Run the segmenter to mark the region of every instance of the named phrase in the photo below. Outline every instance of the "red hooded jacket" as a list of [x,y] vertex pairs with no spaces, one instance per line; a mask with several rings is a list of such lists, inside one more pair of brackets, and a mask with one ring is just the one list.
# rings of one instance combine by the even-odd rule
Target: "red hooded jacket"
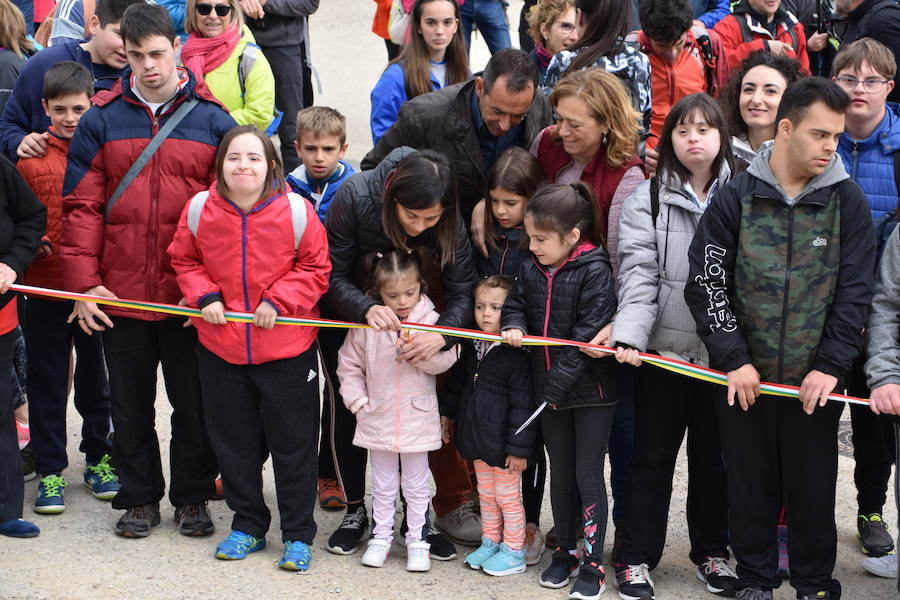
[[769,41],[780,41],[791,47],[786,56],[798,60],[805,71],[809,72],[809,59],[806,49],[806,39],[803,26],[792,13],[780,7],[774,16],[773,25],[774,35],[769,31],[749,5],[748,0],[744,0],[735,8],[733,13],[727,16],[715,25],[714,29],[719,35],[725,48],[728,65],[731,70],[738,69],[742,61],[755,51],[770,50]]

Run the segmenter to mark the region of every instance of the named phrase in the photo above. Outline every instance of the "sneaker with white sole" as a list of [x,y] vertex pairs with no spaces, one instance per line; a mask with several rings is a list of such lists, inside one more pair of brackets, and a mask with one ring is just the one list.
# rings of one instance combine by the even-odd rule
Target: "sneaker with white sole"
[[642,563],[635,565],[627,565],[619,564],[615,566],[615,572],[616,576],[613,584],[617,589],[620,600],[655,600],[655,594],[654,584],[650,576],[648,563]]
[[871,557],[867,558],[862,561],[862,567],[868,572],[879,577],[890,578],[896,578],[898,575],[898,558],[896,554],[892,554],[879,557]]
[[385,539],[374,538],[369,540],[366,550],[361,559],[361,564],[366,566],[378,568],[383,566],[389,554],[390,548],[390,542]]
[[546,546],[544,535],[534,522],[526,524],[526,533],[525,548],[526,552],[525,563],[528,566],[532,566],[540,562]]
[[508,547],[505,543],[501,543],[497,552],[481,564],[481,570],[490,575],[499,577],[521,573],[526,570],[525,557],[526,551],[524,547],[519,550],[514,550]]
[[567,585],[572,577],[574,577],[579,571],[580,562],[575,550],[570,551],[557,548],[553,554],[551,563],[541,574],[539,582],[541,586],[554,589],[561,588]]
[[424,540],[407,544],[407,561],[406,570],[412,572],[426,572],[430,570],[431,562],[429,553],[430,549],[430,544]]
[[696,573],[697,579],[705,584],[708,591],[714,594],[729,597],[733,597],[736,593],[735,589],[738,579],[737,574],[726,558],[722,557],[707,557],[702,564],[698,565]]
[[605,575],[602,565],[599,568],[599,575],[591,569],[582,568],[576,580],[569,593],[568,598],[571,600],[599,600],[606,588],[605,583]]
[[366,510],[364,506],[358,506],[353,510],[346,513],[338,529],[330,536],[326,547],[329,552],[345,555],[353,554],[356,550],[359,543],[369,526],[369,522]]
[[464,564],[474,570],[480,570],[483,564],[500,550],[500,544],[491,540],[486,537],[482,537],[481,546],[469,554],[464,561]]

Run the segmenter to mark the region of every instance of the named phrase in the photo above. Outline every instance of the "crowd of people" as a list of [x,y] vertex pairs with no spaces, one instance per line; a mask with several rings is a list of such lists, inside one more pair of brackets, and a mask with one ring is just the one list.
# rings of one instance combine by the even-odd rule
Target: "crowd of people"
[[[687,437],[687,528],[699,586],[715,596],[768,600],[786,578],[801,599],[838,599],[836,501],[839,392],[870,400],[851,406],[860,545],[866,571],[896,579],[895,543],[883,518],[900,421],[900,234],[895,227],[900,186],[900,105],[896,104],[900,6],[895,0],[739,0],[528,0],[522,9],[519,48],[513,48],[505,6],[500,0],[378,0],[372,31],[385,40],[388,63],[371,93],[371,148],[356,170],[347,160],[347,119],[338,108],[313,105],[308,20],[319,0],[62,0],[54,9],[29,0],[0,0],[0,372],[9,374],[0,392],[0,535],[34,538],[41,529],[23,516],[24,482],[37,477],[36,514],[60,514],[66,508],[66,411],[70,392],[82,421],[83,481],[94,496],[122,512],[112,529],[124,538],[146,538],[161,521],[160,502],[168,492],[178,530],[187,537],[214,534],[208,501],[221,497],[234,514],[228,534],[215,546],[215,558],[238,561],[265,547],[272,517],[262,491],[262,464],[272,458],[283,550],[278,566],[291,572],[311,569],[316,505],[345,514],[325,546],[378,569],[401,543],[409,572],[429,571],[432,560],[457,559],[457,545],[474,547],[461,562],[491,576],[510,576],[544,563],[537,582],[583,600],[600,598],[609,583],[623,600],[652,600],[664,549],[678,452]],[[199,311],[188,320],[159,312],[13,292],[13,284],[190,307]],[[644,351],[723,371],[728,387],[643,365]],[[154,407],[160,366],[172,411],[169,482],[164,478]],[[472,29],[478,28],[493,55],[480,72],[468,60]],[[290,327],[281,317],[339,319],[362,328]],[[522,347],[529,334],[593,343],[609,349],[555,345]],[[766,394],[762,381],[797,386],[798,399]],[[548,475],[552,523],[540,523]],[[604,465],[609,454],[611,511]],[[404,519],[395,532],[398,495]]]

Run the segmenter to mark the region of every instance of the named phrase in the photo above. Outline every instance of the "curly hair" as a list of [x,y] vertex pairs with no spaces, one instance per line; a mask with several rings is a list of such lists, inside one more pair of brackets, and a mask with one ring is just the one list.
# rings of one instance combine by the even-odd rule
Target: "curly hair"
[[540,29],[541,25],[546,25],[549,27],[565,12],[571,7],[575,8],[575,0],[539,0],[532,8],[529,13],[527,18],[529,25],[529,34],[536,45],[543,42],[544,39]]

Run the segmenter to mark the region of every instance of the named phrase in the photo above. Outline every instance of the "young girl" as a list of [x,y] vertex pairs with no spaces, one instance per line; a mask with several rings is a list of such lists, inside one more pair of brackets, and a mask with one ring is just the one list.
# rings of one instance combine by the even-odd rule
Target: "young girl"
[[[367,549],[361,559],[363,566],[382,567],[387,557],[393,536],[395,501],[401,488],[407,504],[406,512],[408,528],[405,539],[408,554],[407,571],[426,571],[430,569],[429,544],[422,536],[429,505],[428,452],[442,447],[436,390],[436,375],[448,370],[457,359],[456,349],[440,351],[428,360],[406,361],[400,356],[415,334],[405,329],[395,330],[351,329],[339,352],[337,372],[341,395],[348,410],[356,415],[355,445],[369,450],[373,478],[372,503],[374,525]],[[390,309],[399,321],[433,324],[439,319],[432,302],[424,293],[425,278],[422,263],[416,253],[397,250],[364,258],[361,272],[370,274],[369,294]]]
[[[525,511],[520,490],[521,475],[533,453],[535,437],[533,426],[515,435],[530,414],[531,394],[529,359],[527,353],[493,342],[463,340],[460,359],[439,393],[443,443],[450,443],[449,426],[452,418],[454,426],[453,442],[464,459],[474,461],[482,518],[482,545],[465,559],[466,565],[496,576],[520,573],[526,570],[526,548]],[[514,280],[502,275],[492,275],[477,282],[474,287],[475,320],[480,330],[490,333],[499,333],[501,310]]]
[[[271,517],[262,494],[260,438],[264,433],[273,461],[284,551],[278,566],[288,570],[306,571],[310,565],[310,546],[317,530],[312,514],[316,499],[317,438],[319,429],[318,366],[315,348],[316,327],[274,326],[277,315],[317,317],[317,301],[327,289],[331,268],[325,231],[311,205],[299,196],[285,192],[282,165],[270,140],[252,125],[234,127],[222,139],[216,158],[216,185],[192,198],[184,211],[168,251],[187,305],[202,308],[202,318],[192,318],[199,337],[198,355],[203,402],[210,441],[219,461],[227,505],[235,512],[230,535],[216,548],[216,558],[235,561],[264,548]],[[225,322],[225,310],[253,312],[253,324]]]
[[[695,364],[709,365],[708,353],[696,333],[694,321],[683,297],[688,273],[687,251],[698,223],[713,196],[729,179],[733,161],[724,115],[716,102],[706,94],[694,94],[681,99],[671,110],[662,129],[656,178],[645,183],[625,202],[619,224],[619,305],[609,345],[618,346],[617,360],[640,366],[638,351],[651,351]],[[620,598],[650,598],[655,594],[649,573],[660,561],[664,547],[675,463],[686,431],[690,439],[687,448],[689,480],[686,514],[691,544],[690,558],[697,566],[697,575],[711,593],[734,596],[735,572],[728,562],[727,490],[715,409],[719,388],[713,384],[685,378],[661,369],[643,369],[635,381],[635,447],[620,525],[621,546],[615,567]]]
[[527,258],[528,252],[521,246],[522,224],[528,199],[544,181],[543,173],[537,160],[524,149],[514,146],[503,152],[493,164],[488,175],[487,210],[483,211],[487,256],[477,254],[479,274],[484,277],[497,274],[515,277],[523,260]]
[[[581,568],[569,598],[598,599],[606,587],[602,555],[607,516],[607,502],[603,464],[618,395],[618,375],[612,362],[593,359],[571,346],[546,346],[532,352],[532,377],[535,401],[550,405],[541,415],[541,430],[551,465],[551,499],[558,544],[550,566],[541,574],[541,586],[556,588],[565,586],[576,569]],[[524,220],[533,261],[523,264],[515,287],[503,307],[501,326],[504,341],[519,347],[524,333],[586,341],[611,320],[616,306],[610,265],[603,243],[595,201],[589,188],[580,182],[568,185],[554,184],[543,187],[530,199]],[[584,549],[579,562],[576,547],[578,519],[575,507],[581,507],[584,531]]]
[[373,144],[377,144],[379,140],[397,119],[400,108],[408,99],[454,84],[467,81],[470,77],[467,51],[459,25],[459,7],[456,0],[416,0],[410,12],[410,40],[397,59],[391,62],[371,92],[371,127]]

